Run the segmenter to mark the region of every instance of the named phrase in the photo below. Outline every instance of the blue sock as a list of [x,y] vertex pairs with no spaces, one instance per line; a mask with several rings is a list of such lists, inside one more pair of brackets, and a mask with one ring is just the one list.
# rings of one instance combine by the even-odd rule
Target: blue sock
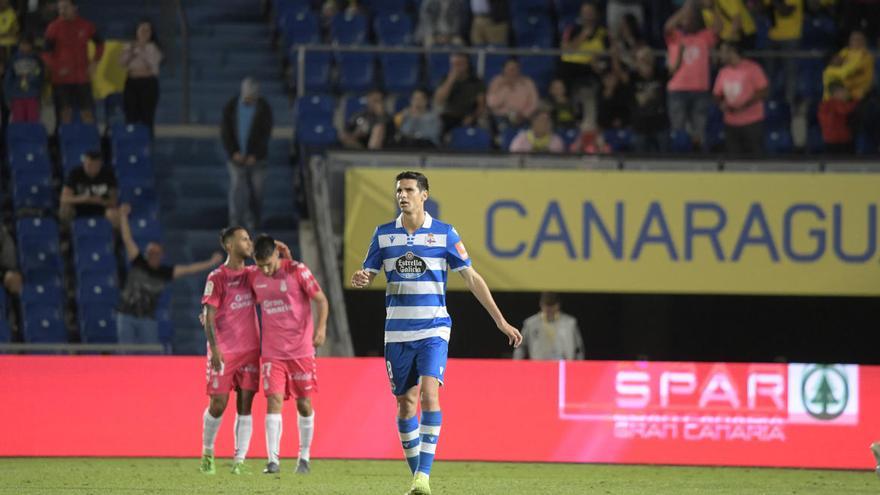
[[397,423],[400,437],[405,457],[413,475],[419,466],[420,448],[419,425],[418,416],[407,419],[398,418]]
[[442,420],[442,413],[439,411],[422,411],[420,431],[421,438],[418,471],[430,476],[430,473],[435,455],[436,446],[439,438]]

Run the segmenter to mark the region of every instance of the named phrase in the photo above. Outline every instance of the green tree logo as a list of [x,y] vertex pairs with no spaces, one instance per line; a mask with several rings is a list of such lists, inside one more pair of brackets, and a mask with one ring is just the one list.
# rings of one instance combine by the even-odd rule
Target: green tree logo
[[849,400],[849,386],[846,374],[837,367],[828,365],[816,365],[807,369],[803,376],[801,387],[801,396],[804,407],[811,416],[820,420],[832,420],[840,416],[844,411]]

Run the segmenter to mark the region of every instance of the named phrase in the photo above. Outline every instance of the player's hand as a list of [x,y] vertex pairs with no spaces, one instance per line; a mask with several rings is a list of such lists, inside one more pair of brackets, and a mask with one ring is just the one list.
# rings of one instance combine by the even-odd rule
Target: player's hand
[[313,339],[313,344],[316,348],[320,347],[325,343],[326,339],[326,328],[321,329],[316,329]]
[[288,245],[280,241],[275,240],[275,246],[279,253],[279,257],[283,259],[292,259],[292,255]]
[[212,370],[217,373],[221,373],[224,363],[223,358],[218,349],[217,351],[213,352],[212,353],[210,361]]
[[132,210],[131,204],[127,203],[123,203],[118,207],[119,213],[119,214],[128,217]]
[[206,317],[204,311],[200,311],[198,315],[198,319],[201,326],[204,328],[206,327]]
[[234,152],[231,158],[234,163],[238,164],[242,164],[244,159],[242,154],[239,152]]
[[211,265],[216,265],[222,262],[224,258],[222,254],[219,252],[214,252],[211,257],[209,261]]
[[364,269],[356,271],[351,278],[351,283],[352,287],[360,289],[366,287],[370,284],[371,280],[369,273]]
[[511,325],[505,321],[498,325],[499,330],[507,336],[509,341],[509,344],[515,348],[519,347],[521,345],[523,338],[519,330]]
[[245,165],[249,166],[253,166],[256,165],[257,161],[255,156],[253,155],[247,155],[245,159]]

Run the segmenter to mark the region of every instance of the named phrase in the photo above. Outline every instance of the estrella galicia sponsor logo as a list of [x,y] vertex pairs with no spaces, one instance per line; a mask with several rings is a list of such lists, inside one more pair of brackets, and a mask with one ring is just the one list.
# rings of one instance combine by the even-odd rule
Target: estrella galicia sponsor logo
[[850,385],[847,375],[835,367],[827,365],[815,365],[805,370],[802,378],[801,389],[801,398],[803,406],[807,413],[814,418],[825,421],[833,420],[843,414],[850,399]]
[[421,277],[427,270],[427,264],[423,259],[417,256],[411,251],[398,258],[395,263],[395,271],[402,277],[406,279],[415,279]]

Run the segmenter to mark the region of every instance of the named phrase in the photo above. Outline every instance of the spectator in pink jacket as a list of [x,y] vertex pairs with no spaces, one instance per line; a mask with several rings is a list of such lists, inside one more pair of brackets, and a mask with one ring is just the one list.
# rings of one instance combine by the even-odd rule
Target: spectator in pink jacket
[[502,128],[508,125],[518,126],[527,120],[534,113],[538,106],[539,98],[538,92],[532,79],[522,74],[520,70],[520,62],[515,58],[510,58],[505,63],[502,73],[493,78],[489,86],[487,94],[487,104],[493,116]]
[[724,115],[725,131],[725,150],[732,154],[757,154],[764,150],[764,101],[769,94],[768,81],[760,65],[753,61],[742,56],[736,43],[726,41],[721,44],[720,57],[724,66],[719,72],[716,78],[713,93]]

